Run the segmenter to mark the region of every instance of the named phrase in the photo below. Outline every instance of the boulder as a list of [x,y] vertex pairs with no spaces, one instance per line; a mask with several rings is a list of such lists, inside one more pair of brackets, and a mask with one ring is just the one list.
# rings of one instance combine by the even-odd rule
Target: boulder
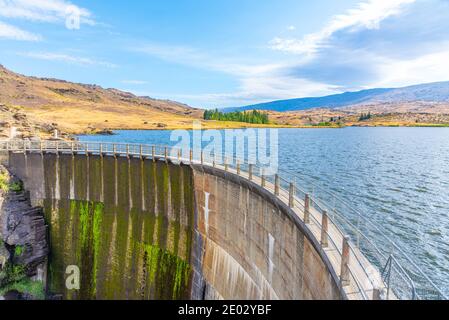
[[99,131],[95,134],[100,135],[114,135],[114,132],[113,131],[108,129],[104,129],[104,130]]
[[19,113],[15,113],[13,116],[14,119],[19,121],[23,121],[26,120],[27,116],[25,114]]

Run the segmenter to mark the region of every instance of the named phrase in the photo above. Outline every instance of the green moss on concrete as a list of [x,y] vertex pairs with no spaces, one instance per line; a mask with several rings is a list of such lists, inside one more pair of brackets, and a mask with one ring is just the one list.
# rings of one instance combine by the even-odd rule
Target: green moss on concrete
[[[49,265],[49,284],[53,293],[61,293],[67,299],[176,299],[189,298],[192,268],[190,264],[194,222],[193,199],[192,172],[187,169],[166,164],[147,161],[120,159],[110,161],[104,158],[104,202],[85,201],[87,186],[89,180],[91,200],[100,199],[93,193],[99,185],[101,166],[96,163],[102,160],[92,157],[89,161],[89,175],[78,171],[88,169],[85,157],[75,157],[75,200],[63,199],[56,201],[51,199],[53,192],[46,193],[49,199],[45,201],[45,211],[50,230],[51,258]],[[65,269],[68,264],[79,265],[81,273],[81,289],[68,291],[65,287]],[[115,163],[117,163],[118,202],[115,201]],[[141,187],[145,188],[145,204],[142,208]],[[48,190],[53,190],[54,181],[47,177],[50,186]],[[65,171],[61,170],[61,181],[71,181],[64,177]],[[50,172],[54,172],[49,162],[47,166]],[[129,196],[132,196],[132,208],[130,208]],[[68,235],[72,240],[67,240]]]
[[175,300],[188,298],[189,292],[188,292],[191,274],[191,267],[188,263],[172,253],[155,245],[145,244],[141,244],[147,258],[147,265],[144,266],[148,272],[147,285],[153,287],[157,296],[161,299],[173,299]]
[[93,237],[93,248],[94,252],[93,255],[94,261],[93,265],[92,288],[92,294],[94,297],[96,296],[97,280],[98,262],[100,253],[101,233],[101,229],[102,219],[104,212],[104,204],[100,203],[96,203],[94,206],[92,231]]

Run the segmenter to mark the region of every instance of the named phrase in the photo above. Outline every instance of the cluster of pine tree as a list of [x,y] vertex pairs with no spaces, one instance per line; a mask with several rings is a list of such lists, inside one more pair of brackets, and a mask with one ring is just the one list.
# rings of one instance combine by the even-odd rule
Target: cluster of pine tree
[[242,122],[256,124],[269,124],[269,119],[267,113],[260,112],[256,110],[244,112],[239,111],[227,113],[220,112],[216,109],[214,110],[206,110],[204,113],[204,119],[207,120],[230,121]]
[[362,113],[360,117],[359,116],[359,121],[362,121],[371,119],[372,116],[370,112],[366,113],[368,114]]

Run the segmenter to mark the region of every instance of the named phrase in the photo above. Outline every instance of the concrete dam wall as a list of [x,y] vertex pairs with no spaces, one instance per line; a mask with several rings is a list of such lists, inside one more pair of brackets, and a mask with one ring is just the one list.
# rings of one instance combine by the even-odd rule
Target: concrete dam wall
[[[316,240],[287,206],[261,187],[237,175],[215,168],[194,164],[188,165],[126,157],[26,153],[9,153],[9,168],[24,181],[34,203],[42,206],[49,229],[50,256],[47,272],[47,288],[53,294],[59,294],[66,299],[346,299],[338,278]],[[78,266],[80,270],[80,290],[68,289],[66,285],[67,266]]]

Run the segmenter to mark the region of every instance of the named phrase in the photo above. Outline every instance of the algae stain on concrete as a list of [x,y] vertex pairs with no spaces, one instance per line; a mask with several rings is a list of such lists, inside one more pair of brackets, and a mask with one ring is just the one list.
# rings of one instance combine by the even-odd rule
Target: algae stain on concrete
[[[64,299],[189,299],[192,277],[191,252],[194,224],[193,186],[188,184],[193,181],[191,169],[164,163],[155,163],[138,159],[103,160],[99,157],[76,157],[67,159],[69,170],[62,170],[63,159],[46,161],[46,168],[53,170],[46,172],[46,183],[51,191],[61,187],[61,200],[53,200],[54,192],[48,192],[43,206],[49,228],[51,250],[48,280],[50,293],[61,294]],[[81,271],[80,290],[68,290],[65,286],[65,270],[68,265],[77,265]],[[59,174],[57,178],[48,174],[56,170]]]

